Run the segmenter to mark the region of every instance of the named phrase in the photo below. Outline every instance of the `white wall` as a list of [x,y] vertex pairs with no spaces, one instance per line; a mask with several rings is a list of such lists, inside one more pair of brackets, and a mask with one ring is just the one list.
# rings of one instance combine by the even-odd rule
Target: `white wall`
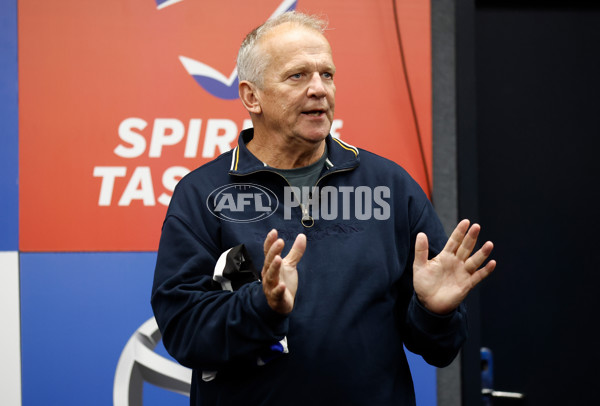
[[10,406],[21,406],[21,365],[20,342],[20,316],[19,293],[19,264],[17,252],[0,252],[0,316],[3,328],[0,334],[0,404]]

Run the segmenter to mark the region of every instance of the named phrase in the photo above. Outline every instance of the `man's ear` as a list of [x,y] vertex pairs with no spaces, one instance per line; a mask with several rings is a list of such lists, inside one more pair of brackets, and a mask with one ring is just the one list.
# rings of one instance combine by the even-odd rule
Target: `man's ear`
[[241,100],[245,107],[250,113],[259,114],[262,112],[259,99],[257,96],[257,89],[255,85],[247,81],[241,81],[239,84],[239,95]]

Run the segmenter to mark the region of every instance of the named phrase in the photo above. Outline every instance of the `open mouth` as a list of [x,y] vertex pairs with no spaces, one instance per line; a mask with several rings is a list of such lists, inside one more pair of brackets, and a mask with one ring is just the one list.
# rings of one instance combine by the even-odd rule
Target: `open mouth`
[[303,112],[301,113],[307,115],[312,116],[319,116],[325,113],[324,110],[311,110],[309,111]]

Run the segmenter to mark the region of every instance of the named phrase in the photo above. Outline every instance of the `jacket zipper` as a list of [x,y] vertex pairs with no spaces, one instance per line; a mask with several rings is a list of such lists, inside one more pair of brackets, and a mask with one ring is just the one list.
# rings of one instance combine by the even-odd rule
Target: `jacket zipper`
[[[294,192],[294,197],[300,207],[302,216],[300,221],[304,228],[310,228],[314,226],[315,220],[310,215],[306,206],[302,204],[301,199]],[[282,175],[277,172],[264,169],[266,170],[259,170],[243,174],[235,174],[235,176],[246,176],[257,173],[261,172],[265,172],[274,173],[283,178],[290,188],[292,187],[288,180]],[[346,172],[355,169],[355,167],[351,167],[353,168],[340,169],[329,172],[318,178],[313,188],[317,186],[320,181],[326,177],[335,173]]]

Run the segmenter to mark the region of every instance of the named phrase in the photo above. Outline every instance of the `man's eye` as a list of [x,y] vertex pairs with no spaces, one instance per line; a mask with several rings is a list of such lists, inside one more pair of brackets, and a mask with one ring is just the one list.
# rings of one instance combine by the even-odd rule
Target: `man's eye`
[[299,79],[303,76],[302,75],[301,73],[298,73],[291,75],[291,78],[295,79]]
[[323,73],[323,77],[327,79],[333,79],[333,74],[328,72],[324,72],[326,73]]

